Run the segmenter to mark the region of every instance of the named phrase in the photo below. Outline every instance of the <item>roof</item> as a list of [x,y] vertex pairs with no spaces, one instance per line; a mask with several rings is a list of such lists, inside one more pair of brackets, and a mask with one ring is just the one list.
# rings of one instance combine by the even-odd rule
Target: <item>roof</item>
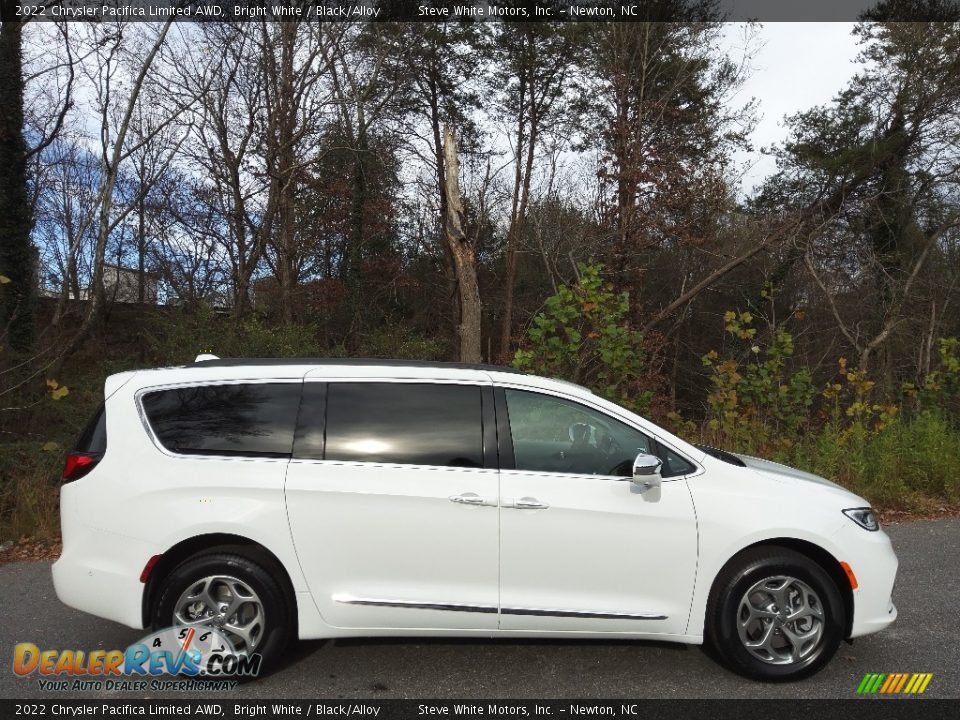
[[322,358],[226,358],[203,360],[192,363],[191,366],[207,368],[226,367],[306,365],[328,366],[415,367],[454,370],[467,370],[510,373],[522,375],[528,374],[512,367],[486,364],[375,358],[340,358],[324,357]]

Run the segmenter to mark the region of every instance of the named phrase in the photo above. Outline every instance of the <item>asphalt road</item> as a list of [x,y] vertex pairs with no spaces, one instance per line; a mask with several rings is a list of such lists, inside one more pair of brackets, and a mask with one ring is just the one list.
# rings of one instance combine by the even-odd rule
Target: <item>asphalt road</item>
[[[865,672],[932,672],[934,676],[923,697],[960,698],[960,519],[944,519],[887,526],[901,562],[895,596],[899,620],[884,632],[842,645],[832,662],[814,678],[791,684],[762,684],[745,680],[717,665],[701,648],[671,644],[610,641],[479,640],[415,640],[407,639],[319,641],[298,643],[283,666],[271,674],[235,688],[229,698],[538,698],[852,698]],[[49,697],[38,689],[36,676],[19,679],[11,670],[14,644],[31,641],[44,649],[122,649],[144,634],[66,608],[56,599],[47,562],[0,565],[0,698]],[[135,693],[103,693],[98,697],[137,698]],[[91,693],[72,696],[91,699]],[[181,692],[166,697],[185,698]]]

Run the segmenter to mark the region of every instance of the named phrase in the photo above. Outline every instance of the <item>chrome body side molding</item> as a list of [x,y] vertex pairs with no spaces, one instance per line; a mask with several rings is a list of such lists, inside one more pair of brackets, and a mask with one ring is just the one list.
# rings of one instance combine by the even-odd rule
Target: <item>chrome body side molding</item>
[[[498,613],[498,607],[490,605],[479,605],[460,603],[445,603],[394,599],[366,598],[340,594],[332,597],[336,602],[353,605],[406,608],[415,609],[478,613]],[[666,620],[669,616],[652,613],[624,613],[562,609],[506,607],[499,609],[500,614],[516,615],[583,618],[588,619]]]
[[347,595],[334,595],[333,599],[337,602],[346,604],[368,606],[391,607],[477,613],[497,613],[498,607],[490,605],[476,605],[457,603],[443,603],[390,599],[364,598]]
[[621,613],[601,611],[592,611],[561,609],[521,608],[502,608],[501,614],[560,617],[576,617],[588,619],[622,619],[645,620],[666,620],[668,616],[651,613]]

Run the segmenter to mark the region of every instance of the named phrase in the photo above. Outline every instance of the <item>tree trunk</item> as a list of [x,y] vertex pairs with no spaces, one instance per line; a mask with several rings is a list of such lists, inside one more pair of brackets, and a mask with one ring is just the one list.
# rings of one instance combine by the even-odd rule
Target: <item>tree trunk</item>
[[6,336],[7,343],[16,350],[27,351],[33,344],[34,274],[33,250],[30,235],[31,216],[27,200],[26,146],[22,131],[23,121],[22,23],[17,19],[8,16],[12,11],[8,3],[4,1],[2,26],[0,26],[0,274],[10,281],[0,284],[0,338]]
[[365,212],[367,203],[368,190],[365,165],[368,151],[367,142],[366,121],[361,103],[357,105],[357,132],[353,144],[353,157],[354,163],[352,183],[351,227],[351,239],[347,250],[348,264],[348,278],[350,298],[350,323],[351,333],[363,328],[365,317],[364,294],[364,281],[363,267],[365,258],[370,254],[366,236]]
[[280,282],[282,315],[284,324],[291,325],[293,321],[294,293],[297,282],[296,260],[297,256],[295,230],[295,186],[294,167],[296,163],[294,137],[296,121],[296,103],[293,79],[296,39],[298,25],[294,23],[280,23],[280,42],[281,46],[279,76],[277,80],[277,116],[274,120],[277,146],[276,171],[279,184],[278,210],[279,228],[277,268]]
[[[433,137],[433,147],[436,170],[437,189],[439,197],[439,216],[441,220],[441,232],[445,234],[445,228],[448,209],[446,190],[446,176],[444,166],[444,142],[440,112],[440,90],[435,82],[431,82],[430,89],[430,118]],[[444,241],[444,276],[446,287],[446,298],[453,303],[454,307],[451,315],[453,335],[458,335],[458,320],[460,316],[459,301],[457,294],[457,279],[454,259],[448,243]]]
[[455,137],[449,126],[444,128],[444,141],[445,191],[447,210],[444,226],[446,242],[452,257],[457,281],[460,311],[457,329],[458,343],[458,361],[478,364],[481,360],[481,309],[476,267],[475,253],[462,227],[463,208],[460,195],[458,158]]
[[[137,246],[138,255],[137,276],[137,299],[138,303],[142,304],[146,302],[146,247],[145,230],[146,220],[145,198],[141,195],[137,207],[138,219]],[[143,178],[143,173],[141,173],[141,183]]]
[[508,235],[505,281],[505,297],[501,328],[500,349],[500,361],[509,363],[512,334],[514,295],[518,260],[520,237],[524,228],[527,211],[533,163],[538,132],[538,120],[536,114],[536,107],[531,107],[525,164],[521,166],[521,150],[524,140],[522,125],[518,133],[517,173],[515,183],[515,200]]

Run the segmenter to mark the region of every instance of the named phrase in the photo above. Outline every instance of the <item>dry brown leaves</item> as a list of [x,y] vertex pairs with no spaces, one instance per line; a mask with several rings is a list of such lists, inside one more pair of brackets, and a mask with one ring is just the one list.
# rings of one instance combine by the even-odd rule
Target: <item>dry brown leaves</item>
[[40,541],[27,538],[21,538],[10,547],[0,550],[0,565],[15,562],[27,562],[49,560],[54,560],[60,555],[62,544],[59,538],[52,541]]

